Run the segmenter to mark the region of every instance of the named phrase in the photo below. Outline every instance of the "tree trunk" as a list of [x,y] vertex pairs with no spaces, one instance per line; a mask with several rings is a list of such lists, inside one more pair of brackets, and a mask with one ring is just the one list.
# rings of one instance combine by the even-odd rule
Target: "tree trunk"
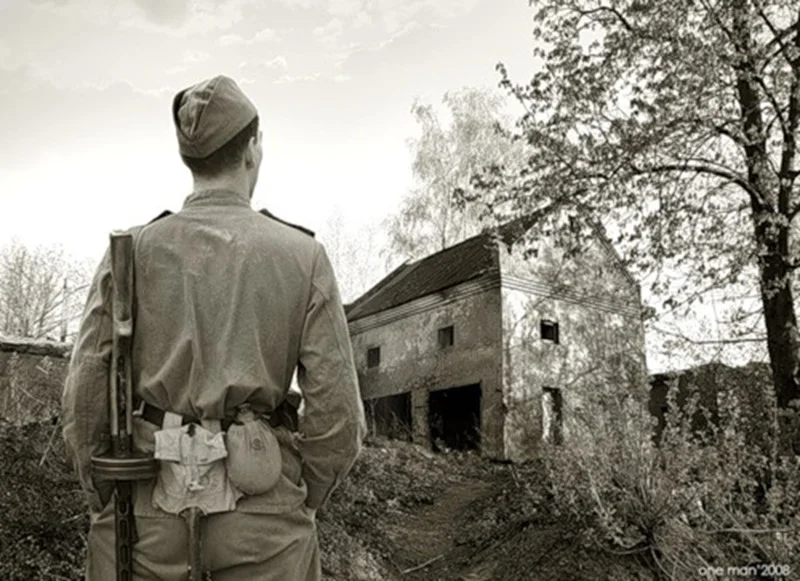
[[[771,171],[766,146],[767,136],[756,75],[759,74],[752,42],[751,7],[745,0],[738,0],[733,13],[733,27],[739,61],[736,65],[736,94],[741,110],[742,129],[746,140],[744,147],[754,232],[757,247],[761,297],[764,309],[768,348],[777,406],[786,411],[790,402],[800,396],[797,377],[800,370],[800,358],[798,354],[797,325],[790,279],[789,228],[789,215],[788,192]],[[797,438],[788,430],[789,424],[782,421],[781,430],[785,442],[794,442],[797,451]]]
[[787,409],[791,401],[800,397],[800,387],[798,383],[797,372],[800,366],[795,338],[797,322],[794,310],[792,289],[788,281],[788,273],[786,268],[781,268],[779,261],[766,259],[761,268],[761,296],[763,301],[769,354],[778,408]]

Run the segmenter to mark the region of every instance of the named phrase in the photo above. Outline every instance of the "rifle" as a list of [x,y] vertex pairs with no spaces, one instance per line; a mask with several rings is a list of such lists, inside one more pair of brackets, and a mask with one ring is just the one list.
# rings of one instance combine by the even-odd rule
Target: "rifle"
[[111,454],[91,458],[93,473],[96,479],[115,482],[116,581],[133,581],[133,546],[137,539],[133,510],[133,481],[155,478],[158,473],[158,462],[151,456],[137,454],[134,450],[132,433],[133,429],[133,393],[131,381],[131,354],[134,322],[133,317],[133,237],[131,233],[114,231],[110,235],[110,257],[111,261],[113,333],[111,367],[109,379],[109,400],[110,430],[112,443]]

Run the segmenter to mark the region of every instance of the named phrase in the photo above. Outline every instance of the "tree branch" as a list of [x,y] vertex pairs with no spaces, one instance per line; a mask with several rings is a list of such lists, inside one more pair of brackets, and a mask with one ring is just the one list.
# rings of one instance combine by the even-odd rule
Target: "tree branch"
[[679,332],[671,331],[653,326],[652,329],[657,332],[675,337],[695,345],[728,345],[754,343],[765,343],[767,339],[767,336],[747,337],[731,339],[723,339],[707,340],[695,339]]
[[610,13],[617,18],[618,21],[630,32],[637,35],[642,35],[641,31],[638,31],[635,27],[631,25],[629,21],[615,8],[607,6],[600,6],[594,9],[582,10],[573,5],[572,7],[575,11],[582,16],[590,16],[602,12]]
[[769,50],[773,44],[778,44],[778,50],[770,57],[765,60],[764,68],[775,54],[782,54],[788,63],[793,69],[797,70],[798,64],[797,60],[791,58],[790,50],[784,41],[793,31],[796,35],[800,34],[800,18],[792,25],[781,31],[771,21],[764,10],[763,5],[754,0],[753,4],[761,18],[767,26],[773,35],[773,37],[765,47],[765,50]]
[[642,175],[662,173],[676,172],[680,173],[685,172],[710,175],[722,178],[741,187],[751,196],[761,199],[760,195],[745,178],[729,170],[721,168],[713,167],[707,164],[686,162],[682,164],[662,164],[645,168],[641,168],[631,164],[631,169],[635,175]]

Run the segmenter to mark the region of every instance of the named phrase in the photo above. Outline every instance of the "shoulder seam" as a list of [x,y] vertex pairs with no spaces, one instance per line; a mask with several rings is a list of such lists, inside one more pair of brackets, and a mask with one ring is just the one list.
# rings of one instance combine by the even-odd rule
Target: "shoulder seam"
[[315,233],[311,230],[302,226],[289,222],[277,217],[266,209],[262,209],[257,212],[263,215],[285,225],[300,231],[313,238],[315,237]]

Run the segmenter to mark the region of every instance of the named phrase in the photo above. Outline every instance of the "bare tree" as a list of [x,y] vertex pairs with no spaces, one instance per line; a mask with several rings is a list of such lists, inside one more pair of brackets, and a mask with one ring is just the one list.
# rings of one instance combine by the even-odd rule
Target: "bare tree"
[[369,224],[358,227],[347,223],[341,211],[337,208],[330,216],[319,235],[320,239],[324,244],[336,275],[342,298],[345,303],[352,301],[365,292],[385,274],[381,260],[383,245],[380,239],[377,227]]
[[43,246],[29,247],[16,240],[0,250],[0,330],[2,334],[20,337],[58,339],[64,342],[67,338],[69,324],[80,316],[91,273],[88,263],[78,261],[68,256],[60,246]]

